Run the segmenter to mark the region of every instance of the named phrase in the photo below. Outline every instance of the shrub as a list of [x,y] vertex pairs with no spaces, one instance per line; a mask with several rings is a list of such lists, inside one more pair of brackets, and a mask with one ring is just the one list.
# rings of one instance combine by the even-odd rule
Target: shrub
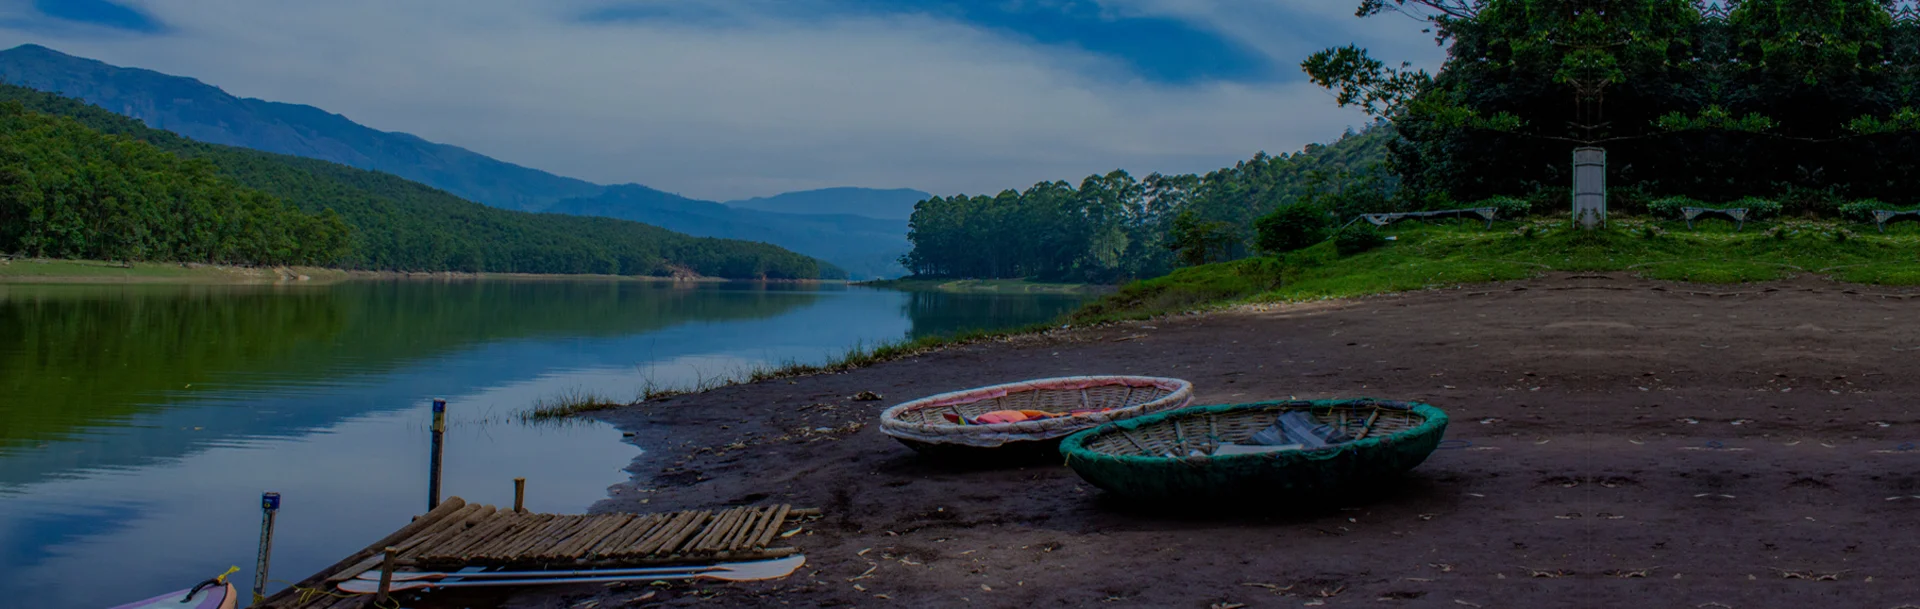
[[1783,206],[1778,202],[1770,199],[1755,197],[1745,197],[1723,207],[1728,208],[1747,208],[1749,212],[1748,218],[1752,220],[1778,218]]
[[1839,214],[1845,219],[1857,222],[1873,222],[1872,212],[1876,210],[1896,209],[1876,199],[1866,199],[1845,204],[1838,208]]
[[1329,220],[1326,211],[1318,205],[1301,203],[1283,205],[1253,222],[1256,233],[1256,245],[1263,251],[1275,254],[1293,251],[1313,245],[1325,239]]
[[1667,219],[1680,219],[1682,216],[1681,207],[1709,207],[1704,203],[1698,200],[1682,196],[1656,198],[1646,204],[1648,214],[1655,217]]
[[1497,209],[1497,217],[1501,219],[1519,219],[1531,214],[1533,205],[1530,201],[1520,198],[1504,196],[1497,196],[1479,201],[1472,207],[1492,207]]
[[1359,254],[1376,248],[1386,243],[1386,237],[1372,224],[1364,222],[1356,222],[1341,230],[1337,233],[1334,239],[1336,249],[1340,255],[1347,256]]
[[1830,189],[1813,189],[1790,187],[1775,200],[1779,207],[1779,214],[1806,217],[1831,217],[1838,213],[1841,199]]

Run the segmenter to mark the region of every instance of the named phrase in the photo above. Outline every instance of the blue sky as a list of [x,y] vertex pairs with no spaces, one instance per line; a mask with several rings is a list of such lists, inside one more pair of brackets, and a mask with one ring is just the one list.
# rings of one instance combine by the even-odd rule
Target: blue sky
[[601,182],[638,182],[694,196],[721,199],[837,185],[919,188],[943,193],[992,191],[1120,168],[1138,173],[1206,171],[1262,151],[1281,152],[1336,136],[1364,120],[1303,80],[1297,63],[1313,50],[1355,42],[1385,57],[1432,66],[1442,54],[1414,21],[1396,16],[1354,19],[1353,0],[433,0],[371,0],[0,0],[0,45],[34,42],[76,55],[197,78],[238,95],[319,106],[377,128],[408,132],[537,168]]

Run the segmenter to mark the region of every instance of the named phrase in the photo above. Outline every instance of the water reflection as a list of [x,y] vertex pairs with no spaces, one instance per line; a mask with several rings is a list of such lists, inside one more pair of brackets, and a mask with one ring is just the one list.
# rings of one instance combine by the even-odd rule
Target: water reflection
[[1046,321],[1077,305],[1076,298],[927,294],[831,286],[614,282],[388,282],[315,287],[101,286],[0,286],[0,498],[0,595],[23,604],[56,608],[105,606],[179,587],[252,560],[259,491],[276,489],[285,497],[273,573],[295,580],[400,525],[424,507],[426,400],[441,395],[453,401],[446,492],[493,503],[509,501],[512,476],[528,476],[532,508],[576,512],[602,497],[636,451],[603,426],[526,427],[510,421],[533,401],[571,389],[630,399],[644,384],[683,385],[781,361],[819,361],[854,344]]

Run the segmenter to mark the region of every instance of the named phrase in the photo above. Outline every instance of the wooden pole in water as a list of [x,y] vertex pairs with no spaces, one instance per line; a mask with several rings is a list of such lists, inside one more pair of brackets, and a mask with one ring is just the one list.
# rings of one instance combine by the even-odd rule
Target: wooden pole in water
[[525,513],[524,504],[526,480],[524,477],[516,477],[514,481],[515,490],[514,507],[514,513]]
[[428,511],[438,506],[440,502],[446,409],[447,404],[445,399],[435,398],[432,405],[431,447]]
[[394,569],[395,557],[398,552],[396,547],[387,545],[384,549],[384,558],[382,563],[381,574],[375,601],[376,606],[383,606],[388,602]]
[[276,515],[281,502],[279,492],[264,492],[262,498],[263,517],[257,557],[256,570],[253,582],[253,602],[257,603],[264,599],[264,592],[268,577],[272,540]]

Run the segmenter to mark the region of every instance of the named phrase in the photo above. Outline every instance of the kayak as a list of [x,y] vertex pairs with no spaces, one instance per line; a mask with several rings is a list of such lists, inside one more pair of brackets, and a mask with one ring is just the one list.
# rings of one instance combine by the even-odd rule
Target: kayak
[[144,600],[117,606],[112,609],[235,609],[238,596],[232,584],[216,578],[203,583],[193,588],[176,591]]

